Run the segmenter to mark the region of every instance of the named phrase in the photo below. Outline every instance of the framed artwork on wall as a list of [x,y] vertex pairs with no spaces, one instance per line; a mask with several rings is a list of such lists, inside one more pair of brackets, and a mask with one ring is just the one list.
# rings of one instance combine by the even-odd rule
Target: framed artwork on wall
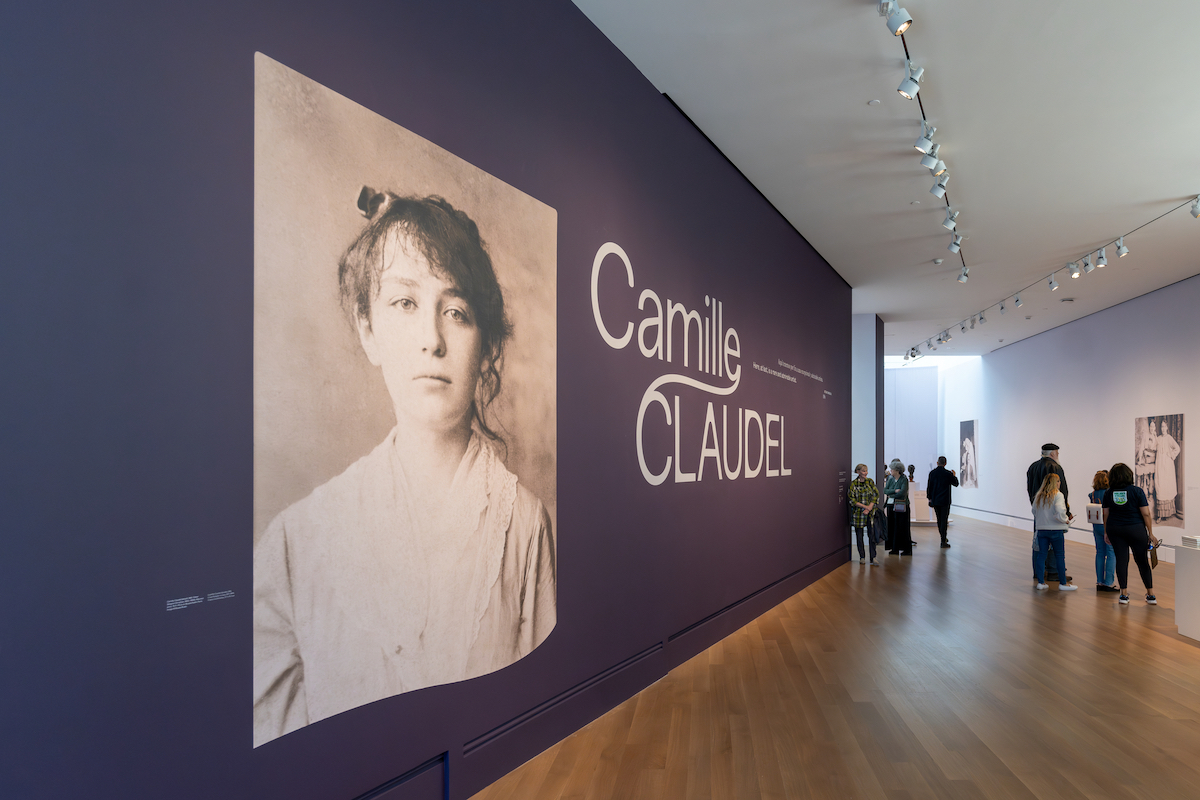
[[978,420],[960,422],[960,456],[959,479],[961,488],[978,488]]
[[544,641],[556,624],[556,210],[260,53],[256,58],[255,123],[254,600],[254,746],[314,722],[398,694],[486,675],[513,664]]
[[1182,528],[1184,523],[1184,432],[1183,413],[1136,418],[1134,428],[1134,457],[1133,466],[1137,485],[1144,491],[1155,524]]

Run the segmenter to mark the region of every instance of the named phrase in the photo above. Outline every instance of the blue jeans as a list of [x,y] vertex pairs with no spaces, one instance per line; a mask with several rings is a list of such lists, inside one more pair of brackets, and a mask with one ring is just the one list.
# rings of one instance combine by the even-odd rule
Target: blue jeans
[[1035,577],[1038,583],[1045,583],[1045,568],[1047,557],[1047,548],[1053,546],[1058,570],[1059,582],[1065,583],[1067,574],[1065,563],[1064,538],[1065,530],[1039,530],[1037,532],[1039,548],[1034,555]]
[[1112,545],[1105,543],[1103,525],[1093,525],[1096,548],[1095,566],[1097,583],[1108,586],[1113,585],[1115,578],[1115,553]]

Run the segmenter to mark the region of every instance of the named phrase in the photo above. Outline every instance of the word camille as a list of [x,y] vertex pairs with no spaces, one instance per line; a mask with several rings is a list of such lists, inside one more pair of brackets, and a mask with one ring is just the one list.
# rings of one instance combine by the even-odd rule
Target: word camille
[[[715,386],[683,374],[666,374],[654,380],[646,389],[639,406],[636,428],[637,456],[644,479],[651,485],[661,485],[671,475],[676,484],[704,480],[709,460],[718,479],[791,476],[792,470],[784,466],[784,416],[739,408],[733,430],[736,441],[730,446],[729,407],[722,404],[719,442],[714,404],[708,401],[702,433],[699,460],[695,472],[684,471],[680,458],[681,420],[679,396],[674,394],[672,404],[659,389],[674,383],[719,396],[731,396],[741,383],[740,339],[736,329],[723,327],[723,303],[705,296],[706,314],[667,299],[664,306],[657,293],[645,288],[639,296],[638,311],[649,312],[637,326],[637,343],[642,356],[673,362],[678,354],[685,368],[694,360],[697,372],[730,380],[730,386]],[[591,277],[591,304],[596,325],[602,339],[613,349],[624,349],[634,337],[634,322],[626,321],[624,333],[615,337],[606,326],[600,309],[598,291],[600,271],[607,257],[614,254],[624,265],[629,287],[635,287],[633,267],[622,247],[610,242],[599,247],[593,262]],[[674,436],[674,456],[668,455],[661,470],[655,474],[647,464],[643,447],[643,433],[647,409],[653,404],[659,405]],[[752,466],[751,431],[757,434],[757,462]],[[731,467],[731,455],[737,458]],[[676,329],[681,336],[676,342]]]

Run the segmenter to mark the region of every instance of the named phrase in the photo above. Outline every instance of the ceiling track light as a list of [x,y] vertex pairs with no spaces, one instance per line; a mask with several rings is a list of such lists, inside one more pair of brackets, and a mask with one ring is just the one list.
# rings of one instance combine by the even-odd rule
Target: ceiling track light
[[957,280],[958,282],[966,284],[969,276],[969,267],[964,266]]
[[1197,196],[1192,205],[1191,209],[1191,213],[1194,218],[1200,218],[1200,196]]
[[960,332],[965,334],[966,330],[967,330],[966,323],[965,321],[964,321],[960,323]]
[[971,319],[970,323],[970,327],[973,331],[975,329],[976,321],[974,315]]
[[1106,248],[1102,247],[1099,251],[1099,255],[1096,263],[1097,267],[1104,268],[1107,264],[1106,251],[1105,253]]
[[986,323],[986,318],[985,320],[984,312],[981,311],[978,316],[978,320],[981,325]]
[[887,25],[891,33],[895,36],[902,36],[911,26],[913,19],[904,8],[899,8],[895,0],[881,0],[879,7],[880,16],[886,17]]
[[956,226],[956,220],[960,212],[955,212],[951,210],[949,206],[947,206],[947,215],[942,224],[947,230],[954,230]]
[[1082,265],[1085,272],[1090,274],[1094,270],[1095,266],[1091,263],[1091,254],[1087,254],[1082,261]]
[[941,176],[947,172],[947,167],[943,161],[939,160],[931,169],[932,174],[935,176]]
[[1129,253],[1129,249],[1123,244],[1123,236],[1118,238],[1117,245],[1117,254],[1118,258],[1123,257]]
[[944,343],[952,340],[952,337],[948,329],[942,333]]
[[1070,272],[1070,276],[1072,279],[1076,279],[1080,277],[1081,272],[1079,264],[1075,262],[1071,262],[1066,265],[1066,267]]
[[1006,307],[1005,302],[1002,301],[999,305],[999,309],[1002,316],[1006,313]]
[[940,144],[934,143],[928,152],[921,159],[922,166],[932,170],[938,164],[938,154],[940,150]]
[[960,251],[963,238],[961,235],[955,235],[952,242],[948,246],[949,251],[956,254]]
[[1014,299],[1016,307],[1020,308],[1023,304],[1019,293],[1015,295]]
[[922,120],[922,133],[914,145],[916,150],[924,154],[928,154],[934,146],[932,138],[937,129],[933,126],[929,125],[926,121]]
[[1054,275],[1051,275],[1048,284],[1051,291],[1058,290],[1059,286]]
[[948,171],[944,171],[939,177],[930,191],[935,197],[942,198],[946,192],[946,185],[950,177]]
[[923,76],[924,68],[914,67],[910,59],[906,63],[907,75],[900,85],[897,90],[900,95],[909,100],[913,99],[919,91],[919,82]]

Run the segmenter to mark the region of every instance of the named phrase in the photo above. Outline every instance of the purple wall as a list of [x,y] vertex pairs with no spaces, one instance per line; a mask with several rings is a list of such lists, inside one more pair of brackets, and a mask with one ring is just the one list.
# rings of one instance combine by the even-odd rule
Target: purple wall
[[[0,664],[5,732],[0,788],[11,797],[336,798],[466,797],[845,560],[845,509],[838,498],[838,473],[849,465],[850,288],[569,1],[502,3],[41,3],[3,11],[0,83],[3,98],[0,331],[3,340],[0,439]],[[253,53],[258,50],[439,145],[558,210],[559,622],[551,637],[526,660],[490,676],[391,698],[304,728],[256,750],[251,748],[252,217]],[[610,330],[641,320],[636,299],[644,287],[703,312],[704,295],[716,296],[741,340],[741,388],[727,400],[680,388],[681,458],[695,470],[707,401],[722,405],[784,415],[787,477],[716,480],[651,486],[641,477],[634,442],[638,405],[647,386],[665,372],[697,373],[604,344],[593,320],[589,279],[596,250],[611,240],[628,252],[638,285],[630,290],[615,256],[601,270],[600,302]],[[656,405],[647,413],[646,452],[656,470],[674,444]],[[236,598],[165,613],[166,599],[232,588]],[[753,361],[797,377],[796,384],[752,368]],[[821,383],[777,365],[780,360],[823,378]]]

